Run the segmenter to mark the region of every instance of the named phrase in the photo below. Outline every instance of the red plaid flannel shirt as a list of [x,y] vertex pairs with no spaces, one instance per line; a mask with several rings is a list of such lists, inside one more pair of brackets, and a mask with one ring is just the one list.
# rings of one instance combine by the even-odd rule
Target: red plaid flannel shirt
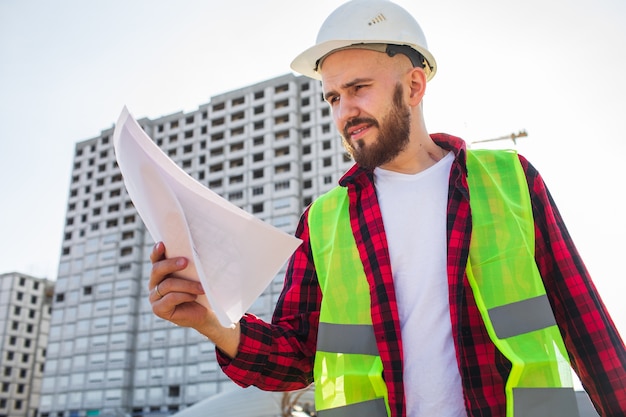
[[[626,349],[594,286],[557,209],[540,175],[524,158],[520,156],[530,189],[535,221],[536,247],[536,260],[574,368],[598,411],[604,416],[626,416]],[[283,291],[277,304],[271,325],[251,315],[244,316],[241,321],[242,336],[237,357],[231,361],[218,351],[218,359],[225,373],[241,386],[254,385],[266,390],[283,391],[304,388],[313,382],[313,368],[321,296],[309,243],[307,211],[303,215],[296,234],[304,242],[289,261]],[[451,323],[468,416],[505,416],[505,384],[511,365],[490,340],[484,326],[465,274],[471,231],[470,207],[465,164],[465,144],[461,139],[442,134],[431,135],[438,145],[455,153],[456,157],[450,175],[447,217],[448,249],[447,260]],[[372,173],[355,166],[341,179],[340,185],[349,187],[351,223],[372,291],[372,316],[388,389],[392,417],[405,416],[404,397],[412,394],[404,392],[402,373],[402,343],[391,269],[382,219],[373,183]]]

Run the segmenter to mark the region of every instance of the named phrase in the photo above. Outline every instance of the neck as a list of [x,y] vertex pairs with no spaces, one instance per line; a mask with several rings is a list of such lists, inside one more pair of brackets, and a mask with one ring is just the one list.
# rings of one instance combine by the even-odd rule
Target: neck
[[411,138],[405,149],[391,161],[381,166],[382,169],[407,174],[415,174],[425,170],[436,164],[439,161],[448,153],[436,144],[430,137],[427,132],[424,130],[411,136]]

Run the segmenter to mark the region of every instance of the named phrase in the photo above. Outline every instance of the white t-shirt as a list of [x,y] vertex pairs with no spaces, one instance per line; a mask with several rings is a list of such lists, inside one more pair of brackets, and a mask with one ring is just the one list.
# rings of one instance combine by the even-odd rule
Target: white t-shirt
[[376,188],[388,243],[399,314],[404,355],[404,384],[408,417],[466,417],[461,381],[451,330],[447,268],[447,245],[446,230],[449,175],[454,156],[449,152],[444,158],[426,170],[414,175],[408,175],[376,168],[374,172]]

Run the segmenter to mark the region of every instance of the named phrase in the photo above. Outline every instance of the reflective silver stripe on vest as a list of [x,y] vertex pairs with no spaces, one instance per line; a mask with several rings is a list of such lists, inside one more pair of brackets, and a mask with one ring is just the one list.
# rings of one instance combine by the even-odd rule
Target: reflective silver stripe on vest
[[488,310],[489,317],[498,338],[502,339],[546,328],[556,324],[552,310],[546,295],[540,296],[493,308]]
[[514,408],[514,417],[564,417],[579,416],[579,412],[575,392],[573,388],[513,388]]
[[351,404],[335,408],[322,410],[317,410],[317,416],[322,417],[382,417],[387,416],[387,411],[384,398],[378,398],[373,400]]
[[317,350],[332,353],[361,354],[378,356],[379,354],[372,325],[357,325],[335,324],[320,322],[318,331]]

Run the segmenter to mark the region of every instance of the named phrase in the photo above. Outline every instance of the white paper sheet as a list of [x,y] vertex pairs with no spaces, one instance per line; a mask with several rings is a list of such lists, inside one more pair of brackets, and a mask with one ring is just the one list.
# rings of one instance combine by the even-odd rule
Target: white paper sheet
[[129,195],[153,239],[165,243],[167,257],[184,256],[189,260],[189,265],[179,276],[201,282],[207,295],[198,301],[212,308],[223,325],[229,326],[238,321],[268,285],[301,241],[265,223],[227,201],[192,178],[170,159],[147,135],[124,106],[115,128],[114,143],[117,160]]

